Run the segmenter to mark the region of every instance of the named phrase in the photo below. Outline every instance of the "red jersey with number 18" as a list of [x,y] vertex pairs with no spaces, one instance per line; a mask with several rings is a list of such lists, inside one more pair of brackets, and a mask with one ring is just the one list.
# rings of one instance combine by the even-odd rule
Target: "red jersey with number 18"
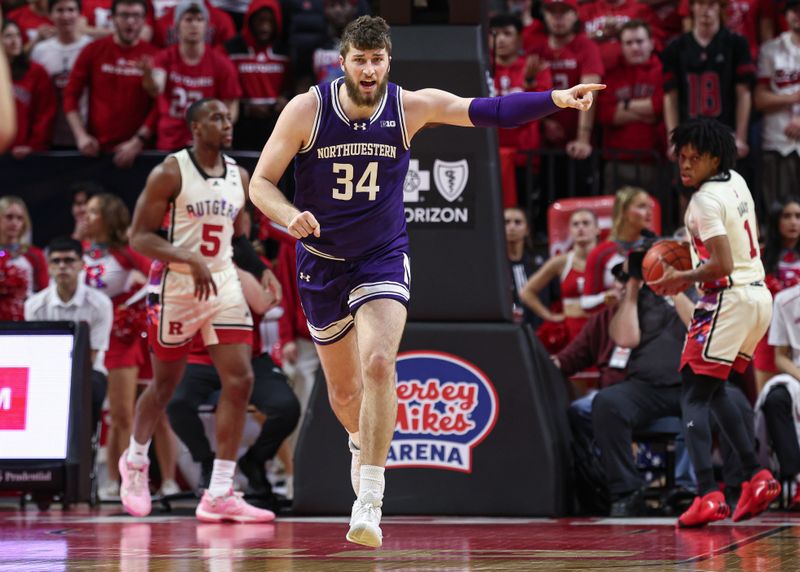
[[733,261],[733,270],[730,275],[711,283],[704,283],[699,286],[705,290],[716,290],[733,286],[741,286],[764,280],[765,274],[760,255],[757,230],[758,226],[753,198],[743,178],[736,172],[731,170],[728,176],[715,177],[702,184],[698,190],[693,194],[685,214],[685,223],[691,237],[693,265],[696,267],[708,261],[710,257],[704,243],[714,237],[726,235],[730,244]]

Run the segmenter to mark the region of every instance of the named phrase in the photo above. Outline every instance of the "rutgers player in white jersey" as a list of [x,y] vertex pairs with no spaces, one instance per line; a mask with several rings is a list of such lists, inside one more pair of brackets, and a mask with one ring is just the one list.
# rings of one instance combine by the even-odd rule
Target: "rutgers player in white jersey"
[[725,435],[741,458],[743,469],[741,494],[733,517],[734,521],[746,520],[764,511],[780,492],[780,485],[769,471],[760,467],[754,454],[754,443],[748,438],[741,415],[725,393],[725,382],[733,369],[740,373],[744,371],[758,342],[767,330],[772,315],[772,297],[764,282],[764,269],[760,258],[754,202],[745,181],[733,168],[737,156],[734,136],[723,124],[711,119],[687,121],[672,132],[672,141],[677,151],[682,184],[695,190],[686,211],[685,223],[691,239],[693,270],[679,271],[664,263],[664,277],[648,285],[659,293],[676,294],[696,282],[702,291],[689,325],[680,366],[682,375],[682,412],[686,442],[697,478],[698,496],[678,521],[679,527],[696,527],[728,517],[730,510],[714,479],[711,458],[712,439],[709,424],[709,412],[713,412]]
[[[261,277],[262,286],[272,293],[276,305],[280,300],[280,287],[274,275],[261,263],[247,239],[244,211],[248,173],[220,151],[232,143],[232,120],[227,106],[217,99],[203,99],[191,105],[186,114],[193,137],[193,146],[166,157],[151,173],[137,203],[131,228],[131,245],[138,252],[160,262],[151,272],[148,316],[149,338],[153,356],[154,379],[138,400],[130,446],[118,461],[122,478],[120,496],[126,510],[136,517],[150,513],[151,503],[148,481],[148,446],[156,423],[181,380],[193,337],[199,331],[221,379],[222,391],[216,412],[217,452],[210,483],[195,513],[201,521],[267,522],[275,518],[272,512],[248,505],[232,488],[238,450],[253,382],[251,363],[252,319],[233,263]],[[158,234],[166,220],[166,237]]]

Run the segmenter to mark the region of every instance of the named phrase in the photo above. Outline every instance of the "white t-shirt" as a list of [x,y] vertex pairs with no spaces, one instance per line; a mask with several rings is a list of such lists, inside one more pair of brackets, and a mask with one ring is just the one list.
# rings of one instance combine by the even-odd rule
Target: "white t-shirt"
[[[791,40],[792,33],[787,31],[776,38],[765,43],[760,48],[758,64],[758,82],[767,82],[770,91],[777,94],[789,94],[800,91],[800,47]],[[793,114],[800,115],[800,103],[793,108],[786,108],[764,113],[762,149],[776,151],[785,156],[793,152],[800,152],[800,141],[788,137],[784,134],[784,130],[789,123]]]
[[770,346],[783,346],[792,348],[792,360],[795,365],[800,366],[800,284],[794,286],[779,292],[775,295],[773,316],[769,331],[768,342]]
[[90,346],[92,351],[98,351],[92,369],[108,374],[104,364],[104,355],[109,346],[113,317],[113,309],[111,301],[106,295],[79,282],[76,292],[71,300],[64,302],[59,298],[54,284],[28,298],[25,303],[25,321],[84,321],[88,323],[90,328]]
[[726,235],[730,244],[733,261],[733,270],[731,275],[713,283],[707,283],[702,286],[706,290],[732,286],[740,286],[763,280],[765,275],[760,255],[758,236],[758,226],[753,198],[743,178],[735,171],[731,170],[729,180],[712,180],[704,183],[692,196],[685,215],[685,224],[691,237],[693,266],[695,267],[709,260],[710,256],[704,244],[708,240],[717,236]]
[[[57,92],[58,106],[52,141],[53,145],[66,146],[76,146],[75,139],[66,119],[63,109],[63,90],[67,84],[69,75],[80,52],[92,39],[85,35],[78,40],[70,44],[64,44],[54,37],[39,43],[34,47],[31,53],[31,59],[44,67],[48,73]],[[79,112],[85,125],[88,119],[88,96],[85,91],[79,102]]]

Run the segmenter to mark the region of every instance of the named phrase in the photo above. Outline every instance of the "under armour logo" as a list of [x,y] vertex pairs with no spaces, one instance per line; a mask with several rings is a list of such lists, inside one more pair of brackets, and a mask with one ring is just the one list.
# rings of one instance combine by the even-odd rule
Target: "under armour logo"
[[310,281],[310,275],[306,274],[305,274],[302,272],[300,272],[299,276],[301,280],[308,282]]
[[367,128],[367,122],[360,123],[356,122],[354,123],[353,124],[353,129],[356,130],[366,130]]
[[687,423],[687,428],[692,428],[694,427],[694,423],[693,420],[692,420]]

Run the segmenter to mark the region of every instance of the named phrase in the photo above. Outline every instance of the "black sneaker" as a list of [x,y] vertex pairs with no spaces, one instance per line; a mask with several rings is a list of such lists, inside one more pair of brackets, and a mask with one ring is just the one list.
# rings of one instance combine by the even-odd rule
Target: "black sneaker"
[[255,460],[247,453],[238,460],[237,464],[242,474],[248,479],[249,491],[252,495],[262,497],[271,497],[272,493],[272,488],[266,476],[265,466],[264,462]]
[[641,488],[612,502],[610,513],[610,517],[619,518],[643,516],[645,513],[645,501],[644,496],[646,488]]

